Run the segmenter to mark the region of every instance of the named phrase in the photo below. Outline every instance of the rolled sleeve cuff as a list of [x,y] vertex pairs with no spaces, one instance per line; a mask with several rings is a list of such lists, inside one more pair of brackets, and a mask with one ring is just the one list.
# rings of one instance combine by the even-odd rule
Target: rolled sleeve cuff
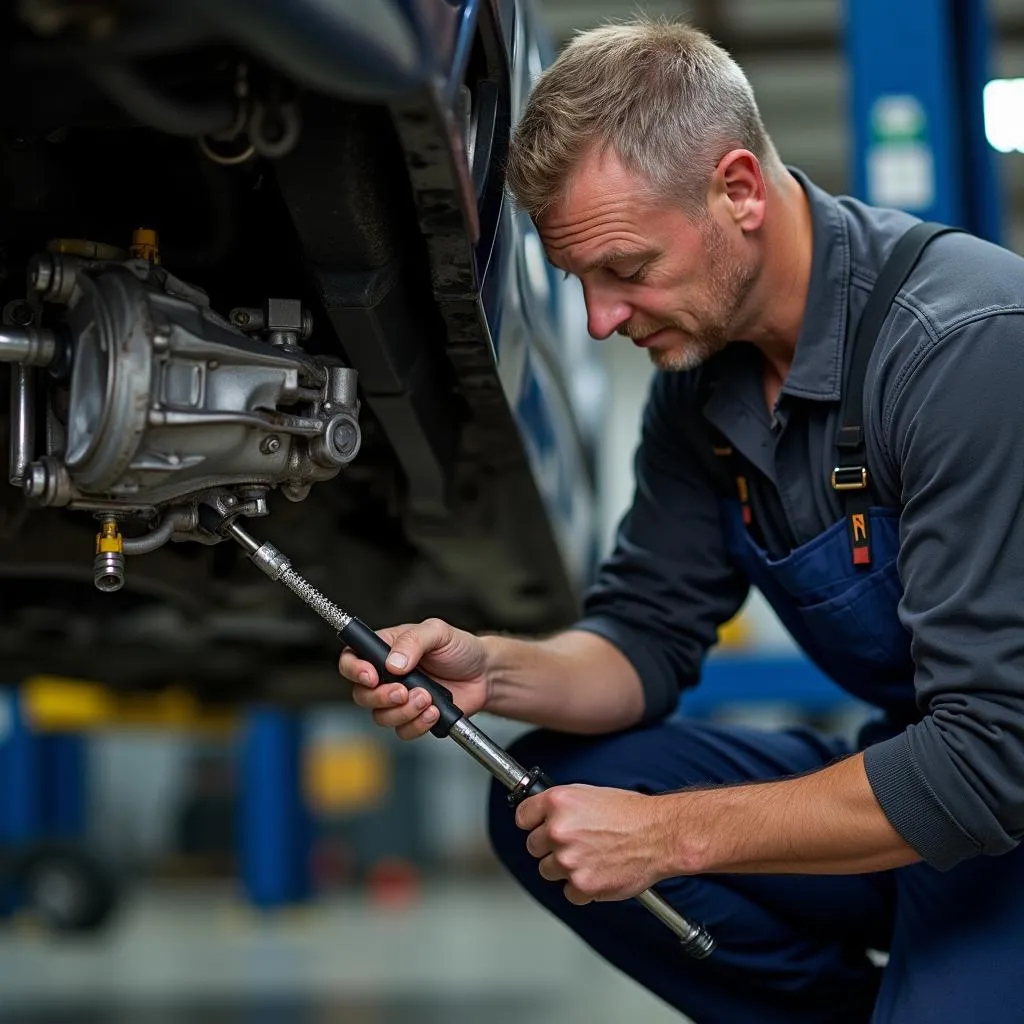
[[649,634],[632,628],[617,619],[603,616],[588,616],[575,624],[572,629],[590,632],[600,636],[615,646],[633,666],[639,677],[643,688],[645,703],[642,721],[647,723],[659,720],[672,712],[677,706],[681,693],[680,681],[676,674],[657,653],[659,645],[653,642]]
[[887,818],[898,833],[925,861],[938,870],[945,871],[981,852],[981,846],[956,822],[936,795],[913,756],[908,735],[902,734],[867,748],[864,752],[865,770],[873,792]]

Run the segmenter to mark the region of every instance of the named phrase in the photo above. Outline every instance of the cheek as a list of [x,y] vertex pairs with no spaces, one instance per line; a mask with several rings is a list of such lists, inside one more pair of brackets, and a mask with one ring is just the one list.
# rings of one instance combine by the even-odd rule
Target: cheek
[[637,307],[648,319],[676,324],[688,330],[692,330],[711,308],[706,294],[693,288],[676,288],[671,293],[648,297],[647,301],[638,302]]
[[642,286],[634,288],[631,304],[634,309],[646,316],[652,318],[670,318],[677,315],[679,309],[686,309],[685,294],[679,289],[669,289]]

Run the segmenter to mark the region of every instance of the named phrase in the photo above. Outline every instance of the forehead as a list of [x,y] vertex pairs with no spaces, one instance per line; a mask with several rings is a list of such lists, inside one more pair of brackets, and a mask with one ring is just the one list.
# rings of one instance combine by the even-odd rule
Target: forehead
[[652,205],[648,184],[641,176],[625,168],[614,151],[593,149],[583,156],[572,172],[560,196],[545,212],[537,224],[542,233],[555,239],[571,232],[583,223],[608,216],[641,215]]
[[658,242],[669,230],[678,231],[686,221],[678,208],[662,197],[655,198],[646,179],[625,167],[613,150],[590,152],[581,159],[562,194],[538,220],[537,226],[549,257],[556,263],[582,263],[612,250],[626,252],[645,249]]

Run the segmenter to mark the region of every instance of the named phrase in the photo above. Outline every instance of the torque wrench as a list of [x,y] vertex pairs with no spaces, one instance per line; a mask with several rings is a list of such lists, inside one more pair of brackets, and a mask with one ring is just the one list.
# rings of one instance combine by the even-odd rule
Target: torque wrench
[[[539,768],[525,769],[502,748],[468,720],[454,702],[450,691],[417,669],[401,676],[388,673],[383,665],[391,649],[369,626],[353,615],[344,611],[323,595],[291,567],[290,561],[271,543],[260,543],[234,521],[225,521],[211,506],[199,505],[199,523],[209,532],[232,539],[245,550],[250,560],[271,579],[285,585],[332,627],[340,639],[360,657],[373,663],[382,680],[401,682],[410,689],[419,687],[427,691],[439,713],[438,721],[429,731],[439,738],[450,737],[509,790],[508,801],[514,807],[530,796],[540,793],[554,784]],[[698,959],[708,956],[714,950],[714,940],[703,926],[687,920],[650,888],[635,896],[643,906],[678,936],[686,952]]]

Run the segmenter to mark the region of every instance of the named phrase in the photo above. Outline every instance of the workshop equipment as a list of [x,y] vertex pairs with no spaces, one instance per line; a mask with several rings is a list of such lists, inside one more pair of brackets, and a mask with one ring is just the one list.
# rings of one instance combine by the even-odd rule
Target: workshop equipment
[[[467,720],[453,700],[449,690],[417,669],[401,677],[388,673],[383,666],[391,648],[368,625],[335,605],[292,568],[289,560],[272,544],[258,542],[234,520],[225,518],[211,506],[203,504],[199,506],[199,523],[209,533],[233,539],[244,549],[253,563],[270,578],[285,585],[336,630],[339,638],[362,658],[373,663],[383,681],[401,681],[410,688],[419,687],[428,692],[439,713],[438,721],[430,731],[439,738],[450,737],[511,791],[508,798],[512,807],[554,785],[539,768],[524,769],[500,746]],[[704,927],[686,920],[658,895],[649,889],[638,894],[637,900],[679,937],[686,952],[699,959],[708,956],[714,948],[714,941]]]
[[1004,202],[996,168],[996,155],[986,136],[984,93],[995,67],[994,6],[987,0],[906,0],[896,5],[887,0],[846,0],[843,15],[843,39],[849,70],[850,158],[849,171],[853,196],[872,204],[900,208],[922,219],[961,227],[996,244],[1002,244]]

